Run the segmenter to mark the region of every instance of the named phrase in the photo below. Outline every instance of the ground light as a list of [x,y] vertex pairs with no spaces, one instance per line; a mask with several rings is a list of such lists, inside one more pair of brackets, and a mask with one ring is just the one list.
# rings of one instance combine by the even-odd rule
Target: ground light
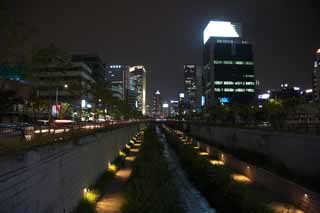
[[108,171],[113,172],[111,173],[115,173],[117,170],[117,166],[114,164],[110,164],[112,163],[108,162]]
[[139,152],[139,149],[135,148],[133,148],[129,150],[131,151],[129,152]]
[[239,174],[235,174],[231,175],[232,179],[237,182],[247,184],[251,183],[251,180],[247,177],[243,175]]
[[205,152],[200,152],[199,155],[204,156],[209,156],[209,153]]
[[125,158],[125,160],[130,161],[134,161],[136,157],[134,156],[129,156]]
[[126,155],[124,152],[120,151],[119,152],[119,156],[123,157],[127,156]]
[[293,206],[288,204],[280,203],[272,203],[271,206],[272,209],[276,212],[294,213],[303,213],[305,212],[301,210],[296,208]]
[[224,164],[224,162],[222,161],[216,160],[212,160],[209,162],[213,165],[219,166],[223,166]]
[[91,203],[95,203],[97,200],[99,196],[99,195],[96,191],[92,191],[89,189],[85,188],[83,191],[83,198]]

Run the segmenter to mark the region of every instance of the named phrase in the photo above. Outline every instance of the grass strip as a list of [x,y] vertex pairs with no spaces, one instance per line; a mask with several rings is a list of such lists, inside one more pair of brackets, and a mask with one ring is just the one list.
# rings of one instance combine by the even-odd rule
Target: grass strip
[[168,165],[163,154],[164,147],[160,142],[155,132],[154,127],[150,127],[145,131],[144,138],[144,142],[141,147],[139,155],[134,163],[132,174],[126,186],[125,193],[126,201],[122,209],[122,213],[167,213],[169,212],[174,213],[182,212],[178,204],[177,199],[176,184],[175,186],[174,180],[168,168]]

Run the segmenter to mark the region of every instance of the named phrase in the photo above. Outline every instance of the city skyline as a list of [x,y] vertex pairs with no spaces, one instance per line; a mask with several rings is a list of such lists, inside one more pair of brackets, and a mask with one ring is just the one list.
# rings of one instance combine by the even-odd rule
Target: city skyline
[[[35,46],[45,46],[47,41],[52,41],[59,47],[68,49],[73,53],[98,53],[107,64],[144,64],[148,71],[147,100],[150,105],[153,90],[160,89],[165,99],[175,99],[177,93],[183,91],[183,65],[188,63],[202,65],[201,53],[203,48],[202,33],[209,20],[228,20],[243,23],[243,33],[254,46],[257,79],[262,81],[262,88],[277,88],[283,82],[294,83],[303,87],[311,87],[314,56],[314,52],[320,45],[319,38],[320,32],[316,26],[318,16],[316,8],[320,5],[315,1],[310,1],[306,3],[291,3],[291,8],[287,7],[286,1],[282,1],[263,3],[250,3],[246,1],[238,1],[231,5],[220,1],[203,1],[201,5],[196,5],[188,1],[183,4],[164,2],[160,5],[150,4],[142,2],[132,5],[113,2],[107,4],[97,0],[95,6],[91,7],[83,3],[77,4],[77,8],[73,7],[74,2],[63,3],[59,0],[49,5],[47,1],[37,2],[33,0],[26,3],[15,1],[10,1],[11,10],[16,14],[18,20],[23,20],[27,26],[34,28],[37,32],[34,37]],[[265,9],[271,13],[271,17],[264,17],[263,13]],[[150,22],[145,16],[152,18],[155,22]],[[132,6],[137,7],[135,11],[130,10]],[[87,9],[96,13],[85,13]],[[166,16],[160,16],[165,10]],[[299,14],[305,14],[302,20]],[[185,16],[190,13],[191,17]],[[237,9],[241,7],[241,12]],[[154,54],[144,54],[150,52]],[[173,77],[167,79],[169,75]]]

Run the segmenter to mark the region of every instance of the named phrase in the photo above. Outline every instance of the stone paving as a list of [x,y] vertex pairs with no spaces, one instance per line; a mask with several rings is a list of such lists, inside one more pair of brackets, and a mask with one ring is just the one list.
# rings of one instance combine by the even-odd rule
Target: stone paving
[[176,155],[172,149],[167,144],[165,136],[160,132],[159,128],[157,128],[157,133],[161,141],[164,145],[164,155],[167,160],[169,164],[169,168],[175,178],[176,181],[179,198],[178,198],[185,213],[215,213],[216,211],[210,207],[209,203],[188,179],[185,172],[182,168]]

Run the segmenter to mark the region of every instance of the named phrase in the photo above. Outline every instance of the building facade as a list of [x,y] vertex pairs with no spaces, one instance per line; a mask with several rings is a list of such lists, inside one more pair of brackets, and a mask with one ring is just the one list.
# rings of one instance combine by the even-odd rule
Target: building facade
[[186,64],[188,65],[184,65],[184,88],[185,100],[189,110],[191,111],[197,108],[197,104],[198,100],[197,95],[197,66],[194,64]]
[[128,89],[132,91],[135,91],[136,95],[136,100],[134,104],[134,107],[144,115],[146,114],[146,70],[143,66],[139,65],[141,66],[133,66],[129,68],[129,75],[128,80],[129,86],[128,84]]
[[76,54],[72,56],[72,62],[79,63],[83,63],[87,65],[92,71],[92,73],[91,75],[94,80],[94,81],[102,83],[106,82],[105,81],[105,73],[106,71],[105,66],[101,59],[98,55],[79,54]]
[[92,94],[90,94],[91,85],[96,82],[95,81],[92,76],[93,72],[89,66],[82,62],[73,62],[71,68],[64,70],[57,69],[47,70],[43,70],[39,71],[37,75],[38,81],[37,89],[38,88],[37,94],[40,98],[51,101],[52,103],[59,104],[65,102],[70,104],[77,108],[80,108],[83,102],[90,104],[92,100]]
[[112,96],[117,98],[123,101],[127,101],[128,93],[128,84],[129,70],[129,66],[127,65],[107,65],[106,68],[105,79],[107,82],[108,86],[111,90],[112,92]]
[[241,28],[240,24],[220,21],[210,21],[204,31],[203,74],[203,84],[206,106],[209,106],[218,101],[222,104],[247,104],[253,101],[255,96],[255,71],[252,46],[249,42],[242,39],[241,36]]
[[152,100],[152,117],[155,118],[160,118],[161,114],[162,103],[160,91],[158,90],[155,92],[154,92]]
[[320,102],[320,49],[318,49],[316,53],[316,59],[314,63],[314,67],[312,79],[313,81],[313,91],[314,101],[316,102]]

